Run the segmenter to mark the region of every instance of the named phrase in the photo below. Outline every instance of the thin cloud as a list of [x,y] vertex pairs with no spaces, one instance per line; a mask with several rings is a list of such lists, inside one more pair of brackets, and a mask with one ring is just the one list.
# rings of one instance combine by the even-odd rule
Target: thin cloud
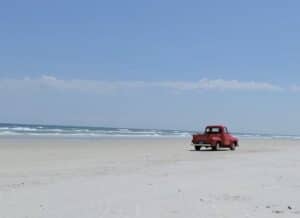
[[298,85],[292,85],[290,88],[291,91],[296,92],[300,92],[300,86]]
[[[44,75],[38,78],[32,78],[16,79],[0,80],[0,88],[9,89],[47,89],[64,90],[85,92],[94,93],[105,93],[115,91],[131,89],[154,88],[161,88],[175,90],[214,90],[219,90],[224,91],[228,90],[245,91],[281,91],[285,89],[280,86],[265,82],[245,81],[216,79],[216,80],[203,79],[194,82],[180,81],[157,81],[153,82],[143,81],[108,81],[86,80],[80,80],[76,79],[68,80],[59,79],[55,77],[47,75]],[[295,86],[293,90],[300,90],[300,88]]]
[[280,91],[284,89],[279,86],[268,83],[262,82],[256,82],[252,81],[248,82],[244,82],[236,80],[222,80],[224,79],[213,80],[203,79],[196,82],[162,82],[158,83],[159,86],[177,89],[186,90],[232,90],[265,91]]

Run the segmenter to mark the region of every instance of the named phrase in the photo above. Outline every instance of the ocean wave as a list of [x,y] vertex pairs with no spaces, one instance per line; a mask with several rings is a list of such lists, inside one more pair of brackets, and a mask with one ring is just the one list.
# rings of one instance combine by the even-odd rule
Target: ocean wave
[[54,136],[61,137],[112,137],[110,138],[117,137],[163,137],[161,138],[168,137],[186,137],[187,135],[180,134],[178,135],[170,135],[152,134],[138,134],[134,135],[130,134],[109,134],[89,133],[60,133],[56,132],[50,133],[41,133],[43,132],[37,133],[32,133],[34,132],[28,133],[24,133],[8,131],[2,131],[1,133],[0,131],[0,136],[41,136],[50,137]]
[[124,133],[132,132],[130,130],[125,128],[120,128],[122,129],[116,129],[120,132],[126,132]]
[[9,136],[16,135],[20,135],[20,134],[15,132],[9,131],[0,131],[0,136]]
[[13,127],[11,128],[10,129],[10,130],[17,131],[36,131],[39,129],[27,127]]

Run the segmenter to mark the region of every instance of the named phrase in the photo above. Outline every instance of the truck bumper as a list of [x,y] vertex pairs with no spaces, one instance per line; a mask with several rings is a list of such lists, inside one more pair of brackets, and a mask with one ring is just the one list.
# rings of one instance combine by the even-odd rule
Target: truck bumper
[[196,144],[192,143],[191,146],[195,146],[208,147],[214,147],[210,144],[202,144],[204,143]]

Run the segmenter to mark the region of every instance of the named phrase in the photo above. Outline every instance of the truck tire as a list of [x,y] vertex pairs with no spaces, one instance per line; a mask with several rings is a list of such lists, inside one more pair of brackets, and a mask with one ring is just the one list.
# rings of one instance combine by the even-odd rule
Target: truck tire
[[236,142],[233,142],[230,147],[230,150],[234,151],[236,148]]
[[212,147],[213,152],[214,151],[218,151],[219,150],[221,145],[220,146],[220,142],[218,142],[215,144],[216,145]]
[[195,146],[195,150],[198,151],[200,151],[201,147],[202,146]]
[[234,151],[235,149],[235,143],[232,143],[230,146],[230,150]]

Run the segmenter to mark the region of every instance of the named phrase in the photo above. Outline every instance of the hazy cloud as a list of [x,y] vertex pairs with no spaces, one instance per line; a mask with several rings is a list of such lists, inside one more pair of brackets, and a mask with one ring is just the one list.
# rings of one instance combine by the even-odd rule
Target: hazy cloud
[[[270,83],[265,82],[245,81],[231,80],[215,79],[217,80],[202,79],[198,81],[192,81],[188,82],[184,81],[157,81],[153,82],[143,81],[107,81],[85,80],[75,80],[77,79],[67,80],[59,79],[52,76],[44,75],[38,78],[10,79],[0,79],[0,88],[9,89],[16,89],[20,90],[25,89],[45,89],[66,90],[95,93],[103,93],[127,89],[157,88],[161,88],[177,90],[220,90],[224,91],[228,90],[247,91],[279,91],[284,90],[284,88]],[[292,90],[299,91],[300,87],[294,86]]]
[[164,87],[186,90],[240,90],[261,91],[279,91],[283,89],[279,86],[274,85],[269,83],[261,82],[254,82],[252,81],[248,82],[244,82],[236,80],[224,80],[222,79],[214,80],[203,79],[196,82],[159,82],[158,85]]
[[292,85],[290,88],[290,90],[296,92],[300,92],[300,86],[298,85]]

